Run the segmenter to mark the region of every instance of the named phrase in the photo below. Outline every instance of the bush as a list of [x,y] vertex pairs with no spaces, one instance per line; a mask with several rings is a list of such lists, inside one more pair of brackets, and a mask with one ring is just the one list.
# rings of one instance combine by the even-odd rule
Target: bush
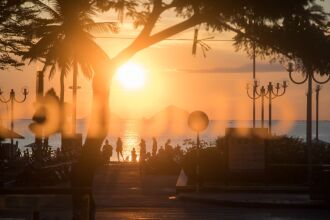
[[266,144],[267,150],[267,155],[266,155],[268,163],[273,163],[280,164],[278,163],[289,164],[302,164],[307,162],[307,147],[305,143],[304,143],[302,139],[298,138],[283,136],[278,136],[280,137],[275,137],[268,140],[267,140]]
[[180,146],[178,146],[173,149],[174,148],[168,148],[168,149],[164,151],[160,151],[156,156],[147,158],[147,160],[146,161],[141,163],[142,169],[146,172],[144,173],[155,175],[178,175],[180,171],[181,167],[180,164],[183,154],[183,152]]
[[[204,182],[218,182],[223,180],[224,162],[221,153],[217,147],[209,147],[200,149],[200,153],[199,162],[201,181]],[[187,152],[183,157],[181,164],[186,174],[189,178],[189,184],[195,183],[197,178],[196,172],[197,152],[196,147]]]

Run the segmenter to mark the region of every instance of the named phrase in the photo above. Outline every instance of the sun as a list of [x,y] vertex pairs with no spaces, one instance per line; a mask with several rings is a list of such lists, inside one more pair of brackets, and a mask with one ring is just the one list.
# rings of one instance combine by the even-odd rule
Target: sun
[[121,86],[127,90],[136,90],[140,89],[145,85],[146,77],[146,72],[144,68],[140,65],[132,62],[129,62],[124,64],[117,69],[115,78],[119,83]]

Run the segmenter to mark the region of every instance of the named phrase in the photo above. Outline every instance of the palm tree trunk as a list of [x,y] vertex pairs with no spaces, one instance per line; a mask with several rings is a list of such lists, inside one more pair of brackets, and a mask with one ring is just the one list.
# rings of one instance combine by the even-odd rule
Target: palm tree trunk
[[76,133],[76,116],[77,94],[77,84],[78,70],[78,66],[76,58],[74,58],[73,65],[73,78],[72,95],[72,134],[75,135]]
[[64,102],[65,85],[65,71],[63,70],[61,71],[60,80],[60,103],[63,104]]
[[60,132],[61,136],[61,148],[63,151],[63,138],[65,122],[65,108],[64,104],[65,86],[65,70],[63,69],[61,70],[60,81],[60,97],[61,113],[60,117],[61,123],[61,128]]
[[[108,132],[109,107],[110,81],[113,74],[109,74],[109,67],[103,64],[101,69],[99,68],[93,79],[93,99],[88,130],[87,136],[83,148],[81,156],[78,162],[73,166],[71,183],[73,188],[93,188],[93,180],[96,169],[100,163],[100,149],[105,138]],[[84,208],[80,202],[84,200],[84,194],[73,194],[73,200],[74,214],[81,212]],[[89,219],[94,219],[93,200],[92,195],[90,195],[91,207]],[[84,217],[78,214],[78,219],[84,219]]]
[[104,67],[94,76],[93,83],[93,99],[91,112],[87,136],[83,148],[82,156],[80,160],[85,162],[90,161],[87,163],[93,163],[97,165],[98,162],[100,149],[104,139],[107,136],[109,124],[109,104],[110,86],[110,82],[113,74],[109,74],[109,68]]

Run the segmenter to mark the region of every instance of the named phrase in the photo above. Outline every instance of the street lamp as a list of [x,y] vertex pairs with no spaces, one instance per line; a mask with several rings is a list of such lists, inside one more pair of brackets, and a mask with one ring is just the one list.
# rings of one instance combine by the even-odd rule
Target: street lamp
[[[264,128],[264,99],[268,94],[268,90],[266,90],[264,86],[260,86],[257,80],[254,80],[252,87],[253,89],[253,93],[251,96],[249,92],[251,86],[248,84],[246,85],[247,93],[248,97],[254,101],[260,98],[261,98],[261,127]],[[255,124],[254,127],[255,129]]]
[[203,131],[208,127],[209,121],[207,114],[201,111],[195,111],[191,113],[188,118],[188,124],[191,129],[197,133],[197,140],[196,159],[196,170],[197,178],[196,191],[199,192],[200,186],[200,166],[199,162],[200,156],[200,144],[199,133]]
[[[264,128],[264,100],[266,97],[269,101],[269,117],[268,121],[269,127],[269,134],[271,134],[272,126],[272,100],[276,98],[284,95],[288,86],[286,80],[285,82],[284,80],[282,84],[278,83],[277,82],[275,87],[271,81],[267,86],[260,86],[258,82],[259,81],[254,80],[254,82],[252,86],[253,88],[253,92],[252,96],[249,92],[251,85],[249,84],[246,85],[247,93],[248,97],[254,101],[260,98],[261,98],[261,127]],[[283,89],[282,91],[280,90]]]
[[[0,88],[0,100],[2,103],[6,103],[10,102],[11,106],[11,131],[14,131],[14,102],[21,103],[23,103],[26,99],[29,92],[27,88],[25,86],[22,90],[22,94],[24,95],[24,98],[21,100],[16,99],[16,94],[14,90],[15,89],[11,89],[9,97],[7,100],[3,98],[1,98],[3,94],[3,92]],[[11,144],[13,147],[13,138],[11,138]]]
[[293,65],[295,65],[291,62],[290,62],[287,70],[289,74],[290,80],[294,83],[299,85],[304,84],[306,81],[308,86],[307,95],[307,114],[306,119],[307,123],[306,130],[306,139],[308,154],[308,173],[309,181],[311,181],[312,165],[312,156],[311,151],[312,137],[312,93],[313,81],[321,85],[326,83],[330,81],[330,75],[328,75],[326,79],[324,81],[320,81],[316,79],[315,74],[312,70],[308,70],[308,71],[304,76],[303,80],[299,81],[294,79],[292,75],[294,70]]
[[257,127],[256,126],[255,120],[256,116],[255,111],[255,104],[257,99],[261,97],[260,96],[256,96],[256,90],[259,86],[259,82],[255,79],[254,78],[252,85],[252,97],[249,93],[249,90],[251,86],[249,83],[246,85],[247,93],[249,98],[252,99],[253,103],[253,128]]
[[[269,133],[271,136],[272,132],[272,100],[276,98],[284,95],[288,86],[286,81],[282,81],[284,82],[282,84],[278,83],[276,83],[275,89],[274,86],[270,81],[267,87],[268,93],[268,97],[266,94],[266,97],[269,101],[269,117],[268,121],[269,125]],[[279,90],[284,89],[281,91]]]
[[316,141],[319,141],[319,93],[321,89],[321,87],[318,83],[318,86],[317,84],[315,88],[316,98]]
[[[253,43],[253,79],[256,83],[256,44],[254,40]],[[253,128],[257,127],[256,126],[256,104],[255,89],[253,86],[253,93],[252,97],[253,103]]]

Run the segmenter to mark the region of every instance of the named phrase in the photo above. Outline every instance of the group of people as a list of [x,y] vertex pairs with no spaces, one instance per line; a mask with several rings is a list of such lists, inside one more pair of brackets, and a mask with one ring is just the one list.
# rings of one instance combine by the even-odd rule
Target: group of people
[[[103,161],[105,162],[109,162],[111,157],[112,157],[113,153],[113,147],[110,145],[108,140],[106,138],[105,143],[102,148],[102,153]],[[123,153],[123,143],[120,137],[117,140],[116,145],[116,149],[118,160],[119,162],[120,160],[120,155],[123,161],[124,160]]]
[[[147,153],[146,144],[145,140],[141,139],[139,146],[140,150],[139,155],[139,161],[141,162],[145,161],[148,157],[152,156],[156,156],[158,150],[157,141],[155,137],[153,137],[152,140],[152,155],[149,154],[151,153]],[[113,154],[113,147],[110,145],[108,140],[106,139],[104,144],[102,148],[102,158],[104,162],[104,163],[108,163]],[[118,161],[128,161],[128,157],[124,160],[123,151],[123,143],[120,137],[119,137],[116,142],[116,150]],[[132,151],[131,152],[131,161],[133,162],[137,162],[137,153],[135,148],[133,147]]]

